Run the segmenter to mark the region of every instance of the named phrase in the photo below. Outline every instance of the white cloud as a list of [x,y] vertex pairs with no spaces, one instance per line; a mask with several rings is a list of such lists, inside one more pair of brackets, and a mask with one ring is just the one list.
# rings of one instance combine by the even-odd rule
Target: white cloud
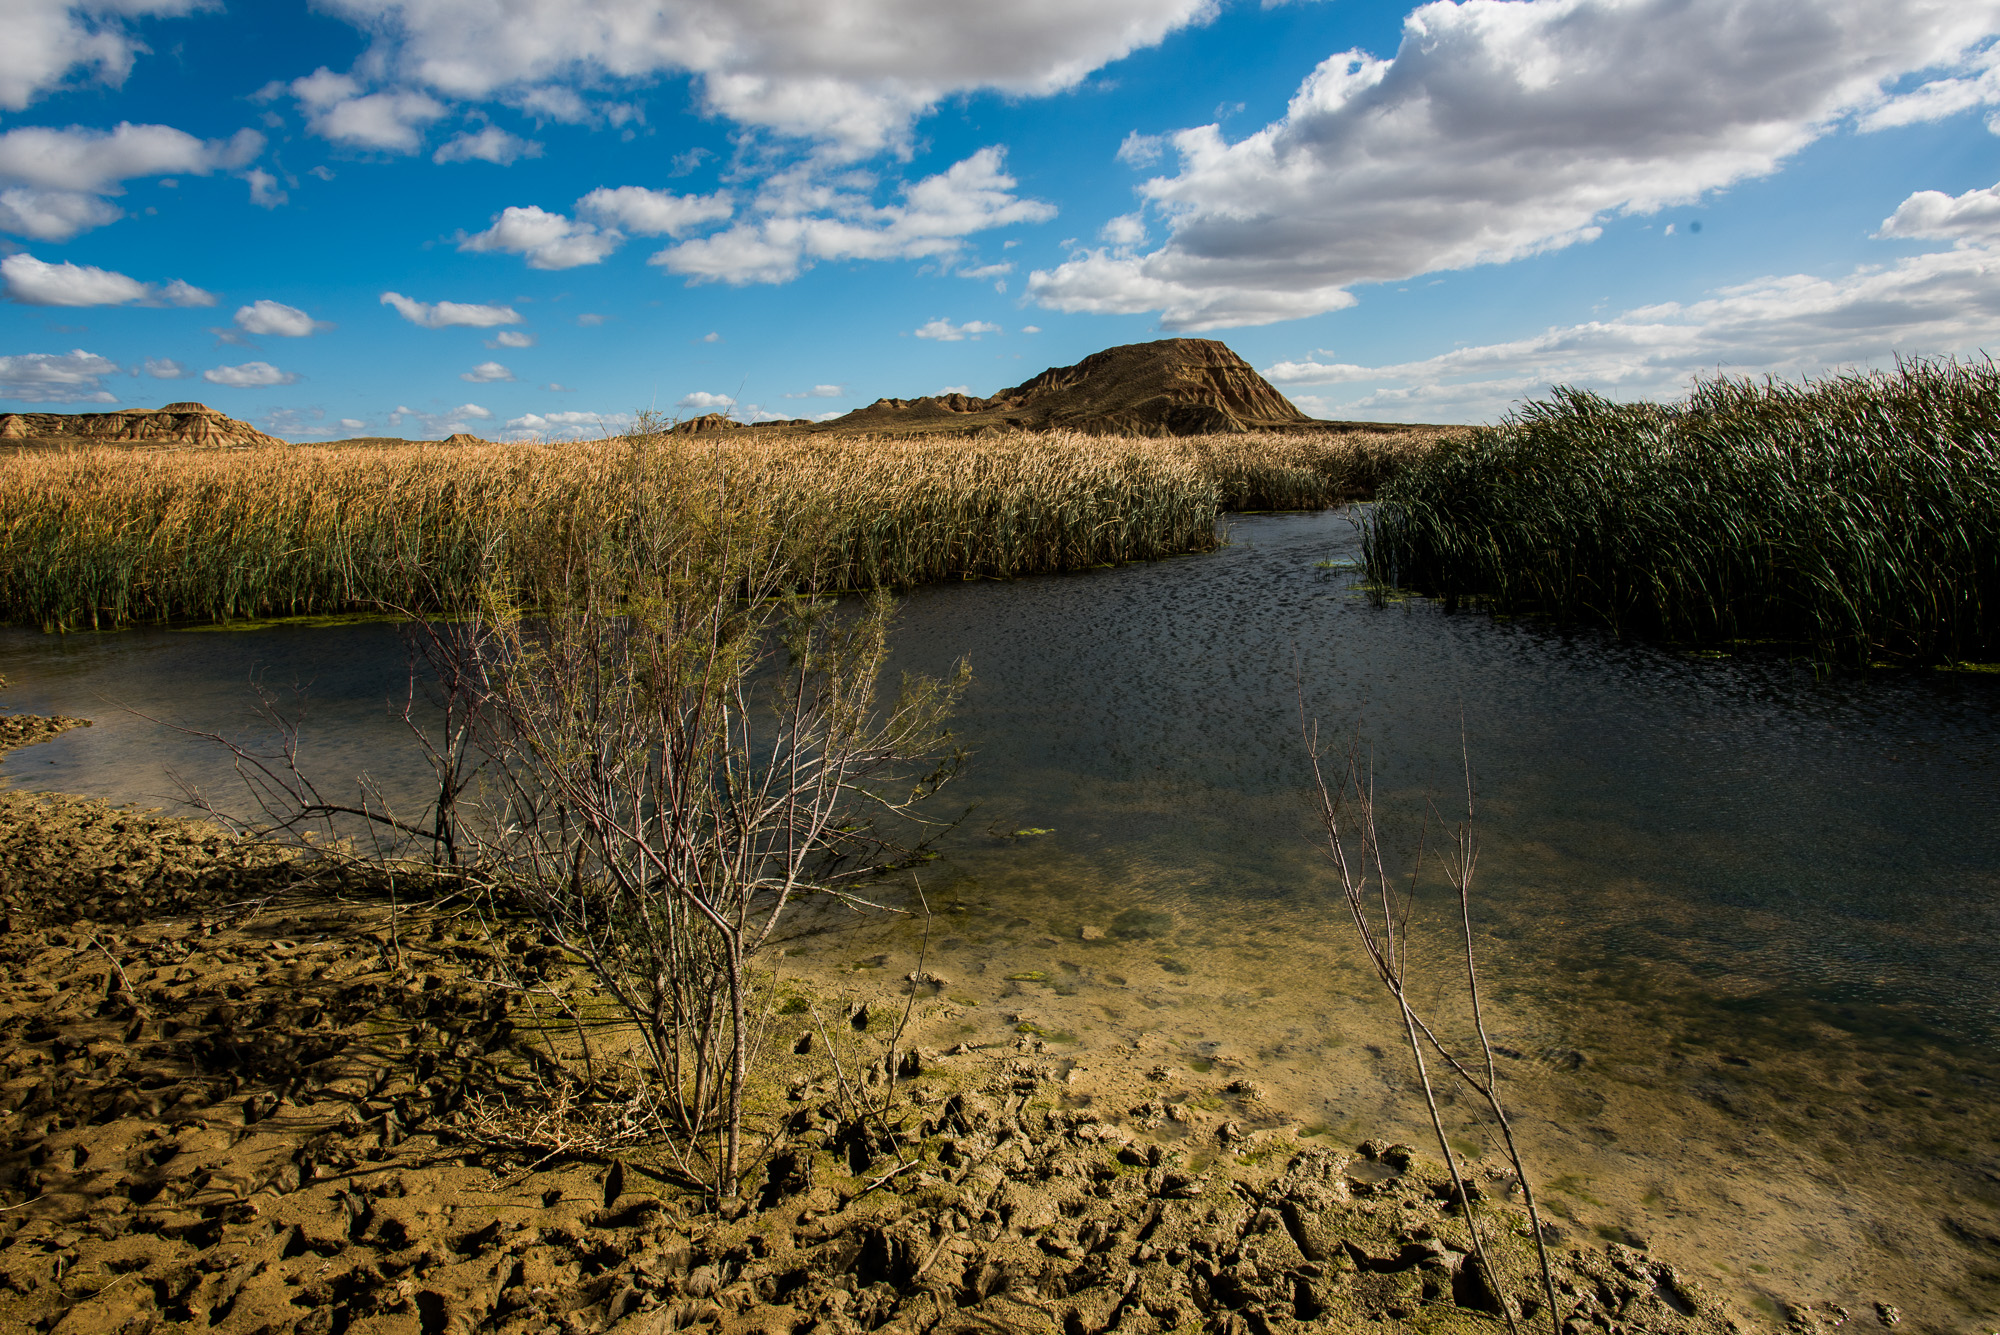
[[474,383],[508,382],[517,379],[510,369],[496,361],[486,361],[461,374],[460,379]]
[[83,231],[106,225],[123,216],[123,211],[99,197],[79,192],[15,188],[0,191],[0,230],[40,240],[65,241]]
[[953,325],[948,319],[938,318],[930,321],[913,331],[915,338],[945,342],[963,341],[969,338],[976,341],[982,334],[1003,332],[997,324],[978,321],[969,321],[961,325]]
[[102,385],[103,378],[119,373],[118,363],[78,349],[66,354],[25,354],[0,356],[0,398],[37,402],[115,402],[117,398]]
[[493,338],[484,342],[489,349],[506,348],[525,348],[535,345],[535,335],[520,331],[502,331]]
[[161,288],[157,299],[148,304],[163,304],[181,307],[211,307],[217,304],[218,298],[213,294],[180,280],[176,279],[168,282]]
[[432,160],[439,164],[477,160],[507,166],[522,158],[539,158],[544,146],[539,142],[524,140],[495,126],[489,125],[476,132],[461,133],[434,151]]
[[943,387],[936,392],[940,395],[959,394],[972,395],[972,388],[967,385],[953,385]]
[[1023,334],[1038,334],[1043,331],[1039,326],[1033,325],[1025,325],[1020,327],[1019,332]]
[[259,207],[274,209],[289,201],[287,192],[279,188],[277,178],[272,174],[261,169],[252,169],[244,174],[244,179],[249,185],[251,202]]
[[704,225],[729,219],[735,207],[726,194],[682,195],[635,186],[596,189],[576,202],[578,216],[586,217],[609,229],[614,228],[630,235],[679,237]]
[[818,398],[839,398],[845,395],[845,387],[837,384],[822,384],[813,386],[810,390],[786,393],[784,397],[789,399]]
[[600,326],[605,323],[607,317],[597,313],[580,313],[575,318],[575,323],[581,327],[593,327]]
[[262,387],[291,384],[298,380],[298,374],[284,372],[266,361],[253,361],[235,366],[220,366],[203,372],[203,379],[214,384],[235,388]]
[[513,253],[525,256],[530,269],[558,270],[598,263],[625,239],[616,230],[607,230],[529,205],[506,207],[487,230],[468,237],[459,246],[460,251]]
[[1995,58],[1973,52],[2000,29],[2000,0],[1849,0],[1756,4],[1735,0],[1471,0],[1423,5],[1406,17],[1400,50],[1386,61],[1356,50],[1329,57],[1302,83],[1282,118],[1234,144],[1213,124],[1172,135],[1179,170],[1138,187],[1171,231],[1165,245],[1141,257],[1088,250],[1030,278],[1030,293],[1052,309],[1105,313],[1160,312],[1164,328],[1194,330],[1304,317],[1352,304],[1350,286],[1515,259],[1595,239],[1606,218],[1655,211],[1773,171],[1783,160],[1838,127],[1915,97],[1918,105],[1935,78],[1892,96],[1883,89],[1925,71],[1955,73]]
[[746,406],[740,415],[743,421],[751,422],[787,421],[792,419],[792,414],[774,411],[753,403]]
[[322,66],[310,75],[295,79],[286,87],[306,111],[309,128],[321,137],[354,147],[413,154],[421,145],[423,127],[448,114],[445,106],[423,93],[404,88],[363,94],[360,81]]
[[123,182],[136,178],[186,174],[201,175],[244,167],[262,151],[265,140],[254,131],[243,130],[231,139],[206,141],[168,126],[121,123],[110,131],[83,128],[21,127],[0,135],[0,192],[0,229],[41,240],[61,241],[121,218],[124,212],[101,197],[123,193]]
[[340,428],[350,431],[358,430],[368,425],[364,419],[340,418],[337,423]]
[[1164,137],[1156,135],[1142,135],[1136,130],[1128,133],[1115,154],[1116,160],[1136,169],[1143,169],[1158,163],[1165,149]]
[[1022,0],[1002,5],[941,5],[932,0],[856,0],[836,5],[801,5],[792,0],[685,0],[671,5],[619,0],[521,0],[499,8],[482,0],[328,0],[327,6],[377,38],[364,64],[452,98],[478,99],[538,84],[518,99],[552,118],[580,121],[588,115],[581,98],[558,85],[641,79],[684,71],[697,75],[706,109],[748,126],[813,140],[850,160],[906,144],[912,119],[954,93],[985,89],[1016,95],[1043,95],[1076,86],[1094,70],[1215,12],[1215,0]]
[[121,20],[146,16],[179,16],[203,7],[203,0],[9,0],[6,15],[6,41],[0,44],[0,108],[19,112],[38,96],[59,87],[73,69],[93,70],[96,81],[116,88],[124,82],[137,55],[149,51],[144,42],[126,30]]
[[718,331],[712,331],[702,337],[701,342],[713,344],[722,341]]
[[186,378],[190,373],[189,369],[178,361],[168,358],[147,358],[143,363],[143,373],[152,378],[165,380]]
[[329,322],[315,321],[306,311],[268,299],[260,299],[235,311],[234,322],[241,330],[253,335],[292,337],[305,337],[332,327]]
[[120,273],[72,263],[48,264],[23,251],[0,259],[0,275],[8,299],[27,305],[77,307],[135,304],[194,306],[214,305],[214,296],[176,279],[157,289]]
[[130,179],[171,175],[206,175],[218,170],[234,170],[252,162],[265,146],[262,135],[247,129],[226,140],[204,140],[165,125],[121,123],[109,131],[84,128],[19,127],[0,135],[0,179],[37,188],[104,194],[118,194],[120,183]]
[[1143,244],[1148,238],[1148,233],[1140,214],[1132,213],[1111,218],[1100,230],[1100,238],[1115,247],[1130,248]]
[[1001,277],[1012,272],[1015,266],[1010,262],[1002,262],[958,270],[956,276],[968,279],[976,280]]
[[702,414],[732,409],[737,401],[731,396],[697,391],[683,396],[675,405],[677,409]]
[[445,301],[432,304],[419,302],[395,292],[384,292],[380,299],[382,304],[390,305],[407,321],[428,328],[436,329],[457,326],[484,328],[521,322],[522,317],[509,306],[470,304]]
[[1640,307],[1606,320],[1553,328],[1531,337],[1463,348],[1414,362],[1376,366],[1310,359],[1277,363],[1262,371],[1277,386],[1369,386],[1358,398],[1298,396],[1300,405],[1316,415],[1381,417],[1408,420],[1470,420],[1495,416],[1522,398],[1543,394],[1552,383],[1574,383],[1622,398],[1673,396],[1697,373],[1797,377],[1843,367],[1888,365],[1898,355],[1980,355],[2000,326],[2000,244],[1963,243],[1947,250],[1906,258],[1887,266],[1864,266],[1835,279],[1793,273],[1730,287],[1701,300]]
[[466,403],[450,411],[450,416],[457,417],[483,419],[489,419],[493,416],[492,412],[479,405],[472,403]]
[[529,414],[506,421],[513,438],[578,439],[597,438],[612,435],[628,426],[632,420],[629,414],[574,411],[560,411],[543,414]]
[[656,253],[647,261],[696,280],[719,280],[734,284],[784,282],[817,260],[917,258],[956,255],[970,233],[1002,226],[1045,221],[1055,216],[1055,206],[1013,194],[1017,181],[1004,172],[1004,150],[996,146],[982,149],[944,171],[902,187],[902,203],[877,207],[858,187],[868,182],[854,173],[831,185],[810,172],[782,174],[768,184],[755,203],[759,217]]
[[1938,191],[1922,191],[1911,194],[1883,224],[1877,235],[1886,238],[2000,242],[2000,185],[1984,189],[1975,189],[1954,197]]

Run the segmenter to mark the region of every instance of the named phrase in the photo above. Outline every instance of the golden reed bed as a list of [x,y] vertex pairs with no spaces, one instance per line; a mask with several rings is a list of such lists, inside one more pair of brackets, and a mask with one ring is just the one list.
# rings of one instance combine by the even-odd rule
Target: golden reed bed
[[90,448],[0,456],[0,618],[55,628],[341,612],[390,606],[420,610],[468,591],[525,518],[558,507],[585,523],[613,525],[655,487],[703,485],[764,509],[810,539],[821,588],[901,586],[949,578],[1003,577],[1062,571],[1212,548],[1222,509],[1314,508],[1371,495],[1379,484],[1452,433],[1425,430],[1153,438],[1104,437],[1060,432],[957,438],[643,436],[588,442],[471,445],[291,446],[226,451]]

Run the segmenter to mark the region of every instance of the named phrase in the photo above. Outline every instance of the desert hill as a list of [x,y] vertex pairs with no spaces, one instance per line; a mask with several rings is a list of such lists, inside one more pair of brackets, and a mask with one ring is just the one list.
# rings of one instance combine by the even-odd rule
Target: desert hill
[[746,424],[716,412],[678,423],[676,433],[753,431],[778,434],[963,435],[996,431],[1070,429],[1091,434],[1165,436],[1311,430],[1398,432],[1413,429],[1410,424],[1323,421],[1306,416],[1228,346],[1216,340],[1178,338],[1107,348],[1072,366],[1050,368],[1020,385],[983,398],[957,392],[911,399],[886,398],[824,423],[801,419]]
[[110,444],[145,445],[191,445],[209,447],[236,447],[285,444],[281,440],[197,402],[178,402],[156,409],[132,409],[113,412],[70,414],[44,413],[0,413],[0,445],[27,447]]
[[1178,338],[1109,348],[1070,366],[1053,368],[984,400],[958,393],[910,400],[885,399],[822,425],[822,430],[959,431],[978,429],[1070,429],[1095,434],[1146,435],[1188,435],[1313,428],[1325,425],[1305,415],[1226,345],[1216,340]]

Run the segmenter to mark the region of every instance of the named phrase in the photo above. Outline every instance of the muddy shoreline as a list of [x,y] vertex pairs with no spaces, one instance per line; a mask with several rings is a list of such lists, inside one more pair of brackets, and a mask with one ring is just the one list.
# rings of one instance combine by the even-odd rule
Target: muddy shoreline
[[[413,1331],[1066,1331],[1505,1330],[1440,1165],[1406,1145],[1326,1146],[1244,1080],[1195,1083],[1130,1055],[1062,1056],[1029,1031],[1010,1043],[948,1048],[918,1000],[887,1117],[860,1117],[824,1049],[785,1029],[763,1074],[759,1171],[744,1199],[719,1202],[689,1184],[669,1147],[618,1129],[623,1091],[609,1081],[552,1115],[542,1052],[562,1035],[494,979],[527,973],[576,1000],[586,984],[525,930],[491,931],[462,905],[414,906],[364,877],[239,843],[209,827],[66,797],[0,792],[0,1117],[0,1326],[26,1330]],[[1562,1231],[1553,1240],[1567,1331],[1686,1332],[1737,1329],[1717,1297],[1640,1249]],[[1481,1161],[1473,1171],[1510,1307],[1537,1317],[1531,1243],[1503,1166]],[[835,1016],[850,1079],[880,1093],[892,998],[818,991],[811,1008]],[[1836,1326],[1850,1315],[1799,1306],[1794,1326]]]

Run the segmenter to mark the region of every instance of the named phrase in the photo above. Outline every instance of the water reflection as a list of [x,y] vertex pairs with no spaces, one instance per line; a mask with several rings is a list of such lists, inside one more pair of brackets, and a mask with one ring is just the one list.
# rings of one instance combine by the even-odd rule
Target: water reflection
[[[1359,535],[1347,516],[1332,514],[1246,517],[1221,553],[1067,577],[924,588],[908,595],[896,637],[896,667],[937,673],[969,654],[977,675],[958,726],[976,761],[952,799],[978,804],[926,884],[946,923],[935,954],[966,1036],[1003,1037],[1024,1007],[1084,1053],[1114,1049],[1156,1056],[1188,1082],[1251,1069],[1301,1121],[1342,1133],[1404,1123],[1412,1111],[1384,1015],[1346,945],[1313,842],[1298,732],[1300,697],[1331,733],[1366,739],[1390,838],[1412,839],[1425,796],[1457,787],[1462,719],[1477,774],[1483,844],[1481,934],[1513,1091],[1577,1234],[1631,1229],[1751,1302],[1796,1298],[1899,1302],[1918,1324],[1949,1330],[1996,1307],[2000,1198],[1992,1091],[2000,1075],[2000,775],[2000,679],[1930,672],[1825,675],[1775,657],[1709,658],[1408,600],[1373,603],[1354,587]],[[246,683],[310,683],[307,754],[325,775],[367,771],[413,804],[424,790],[395,716],[407,686],[406,658],[393,626],[223,634],[147,631],[63,638],[0,632],[0,664],[14,709],[93,715],[99,723],[8,761],[13,783],[160,804],[170,763],[213,785],[228,777],[218,757],[105,704],[120,698],[149,713],[255,732]],[[889,980],[916,947],[908,924],[881,920],[794,941],[806,967],[862,985]],[[1430,990],[1448,1008],[1447,970]]]

